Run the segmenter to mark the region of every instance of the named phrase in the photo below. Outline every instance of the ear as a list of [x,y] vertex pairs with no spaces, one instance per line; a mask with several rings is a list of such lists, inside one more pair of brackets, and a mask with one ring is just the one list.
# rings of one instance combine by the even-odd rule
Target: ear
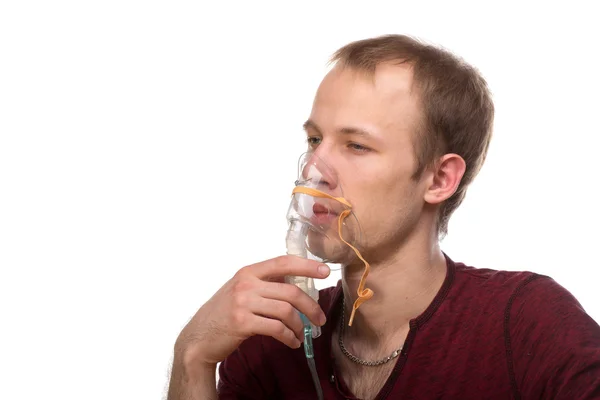
[[441,157],[436,166],[431,172],[429,184],[424,195],[424,199],[427,203],[434,204],[438,204],[450,198],[456,191],[458,187],[466,169],[466,165],[463,158],[456,154],[446,154]]

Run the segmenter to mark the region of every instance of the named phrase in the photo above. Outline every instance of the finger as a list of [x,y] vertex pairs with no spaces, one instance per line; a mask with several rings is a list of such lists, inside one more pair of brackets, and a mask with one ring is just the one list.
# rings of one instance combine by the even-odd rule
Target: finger
[[258,292],[259,296],[264,298],[282,301],[289,304],[302,313],[314,324],[321,327],[326,321],[326,316],[319,304],[307,294],[295,285],[284,283],[270,282],[264,284],[259,287]]
[[282,322],[276,319],[272,319],[255,315],[252,321],[250,335],[259,335],[270,336],[290,347],[294,349],[300,347],[301,343],[296,336],[297,335]]
[[303,336],[304,330],[303,323],[297,310],[291,304],[284,301],[269,299],[261,297],[256,297],[248,307],[252,313],[279,320],[288,328],[294,332],[299,341],[303,341],[304,335]]
[[251,270],[252,274],[262,280],[268,280],[275,277],[283,277],[288,275],[297,276],[303,276],[322,279],[330,275],[330,268],[325,264],[295,256],[282,256],[243,268]]

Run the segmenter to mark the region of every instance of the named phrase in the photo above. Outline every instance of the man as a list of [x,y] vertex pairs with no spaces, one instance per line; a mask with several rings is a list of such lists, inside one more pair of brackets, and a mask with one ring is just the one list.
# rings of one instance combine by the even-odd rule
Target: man
[[[527,272],[508,272],[473,268],[454,261],[440,250],[439,239],[447,233],[448,219],[463,199],[467,188],[484,162],[492,131],[494,107],[485,82],[475,69],[447,52],[398,34],[350,43],[334,54],[334,66],[319,86],[309,118],[305,125],[310,151],[327,161],[337,174],[368,243],[360,250],[370,266],[367,284],[376,294],[358,308],[351,327],[348,323],[364,267],[361,261],[345,266],[340,284],[321,291],[318,304],[296,287],[282,282],[285,275],[325,278],[329,268],[314,261],[285,256],[244,267],[203,306],[183,330],[176,343],[169,399],[314,399],[317,393],[301,346],[303,325],[296,309],[304,314],[315,324],[322,326],[322,336],[314,340],[316,367],[325,399],[600,399],[600,326],[587,315],[572,295],[550,278]],[[220,361],[218,386],[214,378]]]

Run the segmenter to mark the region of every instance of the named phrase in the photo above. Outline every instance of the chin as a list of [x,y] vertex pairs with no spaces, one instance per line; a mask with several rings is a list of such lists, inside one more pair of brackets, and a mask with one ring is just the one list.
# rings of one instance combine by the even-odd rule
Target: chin
[[307,242],[310,252],[317,257],[328,262],[338,264],[347,264],[356,258],[356,255],[352,249],[337,237],[333,238],[320,234],[314,233],[308,235],[308,239]]

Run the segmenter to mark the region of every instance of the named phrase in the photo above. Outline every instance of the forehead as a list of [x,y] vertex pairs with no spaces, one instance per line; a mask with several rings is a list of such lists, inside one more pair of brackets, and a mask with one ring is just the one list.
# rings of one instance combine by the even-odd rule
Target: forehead
[[378,66],[375,72],[371,74],[348,67],[335,66],[325,77],[318,88],[315,98],[311,115],[311,119],[329,129],[336,129],[342,126],[353,125],[384,134],[389,130],[398,130],[413,131],[418,121],[419,113],[419,99],[413,84],[413,75],[412,68],[405,64],[392,64],[386,63]]

